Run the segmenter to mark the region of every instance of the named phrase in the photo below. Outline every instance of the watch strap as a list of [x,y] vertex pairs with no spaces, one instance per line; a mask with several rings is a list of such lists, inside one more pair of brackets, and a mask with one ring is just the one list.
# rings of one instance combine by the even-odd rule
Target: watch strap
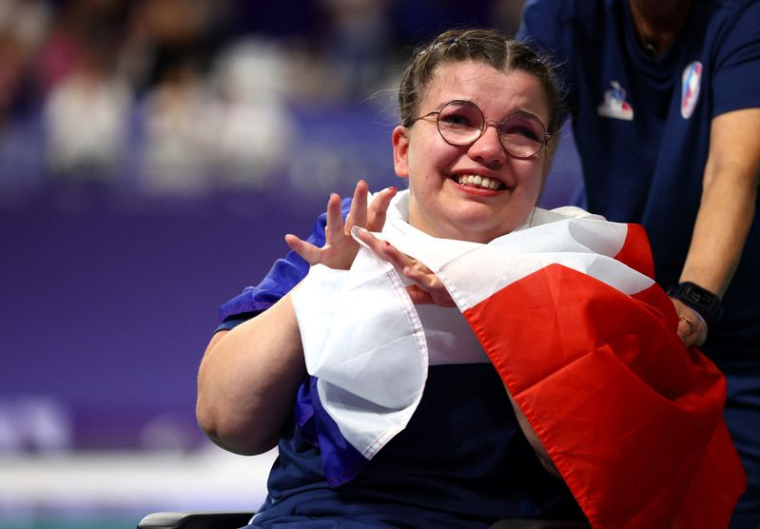
[[692,282],[681,282],[667,290],[667,294],[672,298],[677,299],[697,312],[705,321],[709,329],[713,327],[719,320],[723,311],[720,298],[715,294],[707,290]]

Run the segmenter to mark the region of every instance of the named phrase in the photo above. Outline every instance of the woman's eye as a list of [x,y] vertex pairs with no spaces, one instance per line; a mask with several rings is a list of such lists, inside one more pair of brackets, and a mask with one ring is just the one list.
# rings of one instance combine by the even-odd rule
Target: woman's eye
[[441,116],[441,121],[450,126],[467,127],[471,127],[471,121],[466,115],[460,114],[447,114]]
[[504,129],[502,133],[507,136],[513,135],[522,137],[533,140],[539,141],[539,136],[537,132],[530,127],[520,126],[511,126]]

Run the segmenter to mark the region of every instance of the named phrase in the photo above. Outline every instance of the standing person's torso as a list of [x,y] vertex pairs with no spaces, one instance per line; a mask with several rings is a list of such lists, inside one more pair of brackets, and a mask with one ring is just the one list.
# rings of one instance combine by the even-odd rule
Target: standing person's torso
[[[526,8],[521,37],[527,37],[553,55],[567,88],[576,141],[584,170],[585,192],[582,204],[589,211],[604,215],[608,220],[641,223],[646,228],[652,245],[658,282],[666,288],[678,280],[688,250],[702,192],[702,182],[709,149],[711,118],[733,110],[760,106],[760,5],[749,0],[694,0],[683,30],[666,52],[655,59],[639,45],[627,0],[576,0],[562,2],[531,2]],[[743,253],[742,262],[725,297],[726,316],[717,329],[713,330],[705,350],[720,351],[717,361],[747,365],[760,353],[760,282],[751,277],[760,269],[760,222],[756,216]]]

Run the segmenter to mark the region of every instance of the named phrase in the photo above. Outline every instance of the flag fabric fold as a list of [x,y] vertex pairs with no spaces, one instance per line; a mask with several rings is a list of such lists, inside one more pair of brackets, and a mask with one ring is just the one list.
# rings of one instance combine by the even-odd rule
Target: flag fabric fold
[[[463,316],[470,328],[459,331],[462,341],[453,350],[472,350],[473,334],[480,353],[484,350],[594,528],[679,527],[724,527],[744,486],[744,473],[721,416],[726,384],[722,375],[696,348],[686,349],[676,335],[677,317],[669,297],[652,281],[652,264],[645,232],[638,226],[606,222],[574,208],[549,211],[537,209],[530,226],[485,244],[434,239],[404,222],[408,194],[402,193],[394,201],[380,237],[427,265],[443,282],[460,310],[448,310],[451,325]],[[331,434],[314,435],[322,451],[329,482],[335,486],[349,480],[408,422],[421,398],[429,363],[453,360],[451,351],[440,360],[420,308],[411,304],[403,281],[391,266],[362,248],[351,271],[334,271],[315,266],[293,295],[309,372],[314,378],[313,404],[299,403],[302,427]],[[351,447],[344,465],[334,453],[344,443]]]

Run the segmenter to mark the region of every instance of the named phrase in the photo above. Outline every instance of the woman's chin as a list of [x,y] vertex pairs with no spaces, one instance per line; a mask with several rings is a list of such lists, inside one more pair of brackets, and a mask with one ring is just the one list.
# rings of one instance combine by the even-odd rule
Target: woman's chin
[[478,208],[466,208],[455,216],[455,222],[449,222],[446,238],[464,240],[474,242],[486,243],[496,238],[511,232],[522,225],[531,211],[527,211],[524,215],[500,215],[492,210],[474,211]]
[[438,213],[434,216],[415,214],[420,212],[414,207],[414,203],[410,204],[410,212],[409,221],[415,227],[434,237],[484,243],[506,234],[521,226],[534,208],[525,201],[510,200],[498,204],[491,200],[484,201],[476,200],[461,200],[461,196],[456,200],[440,201],[432,207],[429,203],[427,210],[435,209]]
[[481,243],[487,243],[492,240],[511,232],[522,224],[522,221],[517,222],[512,220],[501,222],[494,222],[494,217],[487,219],[482,219],[482,222],[478,222],[479,219],[473,219],[452,225],[447,229],[443,237],[450,239]]

